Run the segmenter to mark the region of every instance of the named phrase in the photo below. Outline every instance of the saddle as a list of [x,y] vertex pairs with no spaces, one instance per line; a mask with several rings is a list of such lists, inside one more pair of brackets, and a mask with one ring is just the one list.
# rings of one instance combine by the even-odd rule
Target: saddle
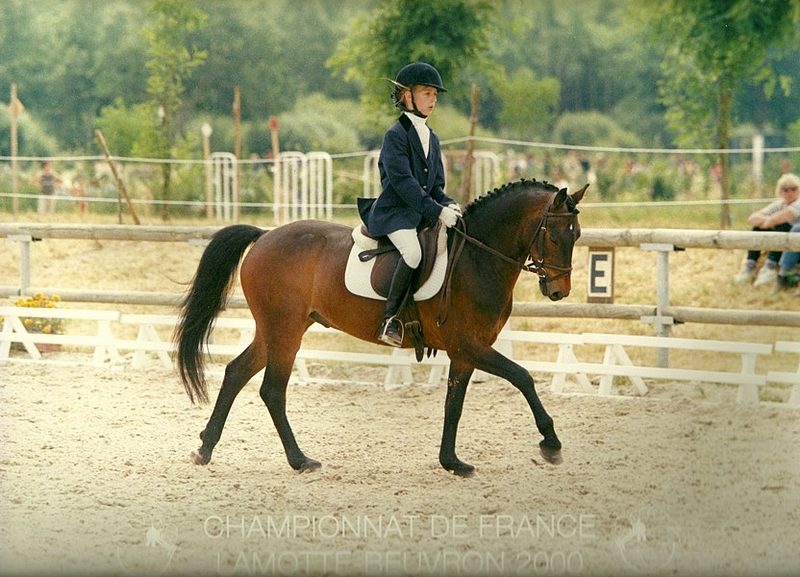
[[[388,296],[393,274],[400,258],[400,253],[386,236],[378,237],[371,236],[363,223],[354,236],[354,241],[360,246],[374,246],[358,253],[360,261],[365,262],[375,259],[371,275],[371,284],[376,293],[384,297]],[[440,221],[421,229],[418,233],[418,237],[422,251],[422,259],[411,285],[412,294],[427,281],[431,274],[438,254],[444,250],[446,243],[446,234],[440,235],[442,225]],[[355,236],[361,236],[360,240]]]
[[[402,327],[410,333],[417,361],[421,361],[426,347],[416,303],[411,296],[430,278],[438,256],[446,251],[447,240],[446,229],[439,223],[418,230],[418,237],[422,251],[422,259],[398,314]],[[357,248],[364,248],[357,254],[362,263],[374,259],[370,280],[373,289],[379,296],[388,297],[392,278],[398,262],[401,257],[400,253],[386,236],[376,238],[370,235],[365,226],[361,225],[353,230],[352,237]],[[428,356],[436,352],[428,348]]]

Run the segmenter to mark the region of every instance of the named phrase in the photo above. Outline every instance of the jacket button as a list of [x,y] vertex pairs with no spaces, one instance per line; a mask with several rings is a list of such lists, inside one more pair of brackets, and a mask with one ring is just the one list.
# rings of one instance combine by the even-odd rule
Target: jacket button
[[426,174],[428,171],[427,167],[423,169]]
[[427,185],[423,185],[423,190],[427,190]]

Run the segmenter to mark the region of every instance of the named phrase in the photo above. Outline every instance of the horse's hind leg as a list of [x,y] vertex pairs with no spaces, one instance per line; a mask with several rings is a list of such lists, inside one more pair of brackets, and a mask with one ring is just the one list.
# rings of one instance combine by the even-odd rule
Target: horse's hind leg
[[286,391],[296,354],[300,344],[299,339],[296,346],[289,347],[285,345],[270,345],[270,353],[260,394],[269,411],[282,443],[289,463],[292,468],[299,471],[312,471],[321,467],[321,463],[306,456],[298,446],[286,414]]
[[255,340],[237,357],[226,366],[224,378],[211,416],[205,428],[200,434],[202,445],[197,451],[192,452],[191,456],[194,464],[205,465],[210,461],[213,450],[220,438],[225,422],[236,397],[250,379],[265,366],[266,356],[266,348],[264,343],[257,334]]

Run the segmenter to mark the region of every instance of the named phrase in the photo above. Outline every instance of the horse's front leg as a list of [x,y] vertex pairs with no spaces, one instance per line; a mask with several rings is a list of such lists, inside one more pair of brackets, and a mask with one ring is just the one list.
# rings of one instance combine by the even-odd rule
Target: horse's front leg
[[498,352],[489,346],[485,346],[472,351],[473,358],[476,368],[507,380],[522,393],[531,408],[537,428],[544,438],[539,444],[541,454],[550,463],[557,464],[561,462],[561,443],[555,431],[553,420],[543,406],[536,392],[533,379],[527,370]]
[[468,477],[472,475],[475,470],[474,466],[463,462],[456,456],[455,447],[458,426],[461,415],[467,387],[474,369],[473,367],[452,361],[449,371],[445,404],[443,432],[439,456],[440,464],[447,470],[459,476]]

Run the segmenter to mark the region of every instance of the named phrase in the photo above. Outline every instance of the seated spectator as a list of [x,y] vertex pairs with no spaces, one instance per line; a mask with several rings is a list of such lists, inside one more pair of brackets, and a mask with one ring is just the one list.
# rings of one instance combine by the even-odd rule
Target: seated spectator
[[[791,288],[800,284],[800,268],[797,267],[800,262],[800,251],[785,251],[782,255],[779,261],[779,269],[777,275],[777,290],[782,290]],[[794,225],[789,232],[796,233],[800,233],[800,225]],[[800,291],[797,295],[800,296]]]
[[[765,207],[752,213],[748,218],[748,222],[754,231],[788,232],[794,225],[800,225],[800,179],[796,174],[786,173],[779,178],[776,185],[776,194],[778,198]],[[737,283],[753,282],[754,287],[773,283],[777,281],[779,262],[781,251],[770,251],[760,271],[756,274],[756,268],[761,252],[757,250],[749,250],[740,271],[733,279]]]

